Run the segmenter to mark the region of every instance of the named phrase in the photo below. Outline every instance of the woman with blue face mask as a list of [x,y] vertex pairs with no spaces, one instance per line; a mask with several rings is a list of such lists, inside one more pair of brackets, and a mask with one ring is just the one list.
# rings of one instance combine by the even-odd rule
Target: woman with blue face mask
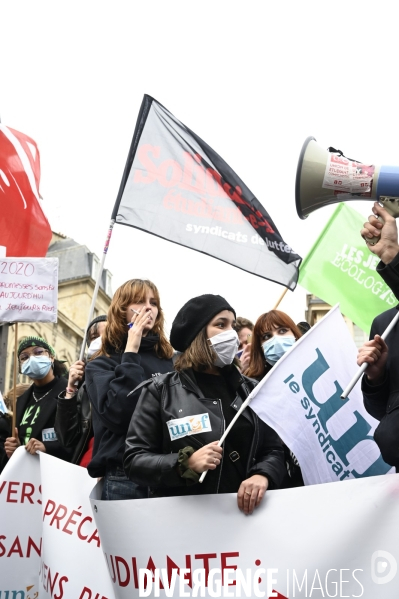
[[[294,344],[302,335],[301,331],[291,318],[284,312],[277,310],[272,310],[258,317],[255,325],[252,338],[250,359],[249,366],[244,375],[260,381],[278,361]],[[284,447],[285,460],[287,471],[282,487],[285,488],[303,486],[303,481],[299,465],[297,459],[287,446]]]
[[57,437],[54,426],[57,404],[56,399],[59,393],[65,389],[67,381],[64,377],[67,373],[62,363],[55,359],[55,350],[42,337],[30,336],[21,341],[17,349],[19,372],[31,379],[32,385],[17,399],[15,436],[7,438],[4,444],[4,448],[9,459],[17,448],[22,444],[29,453],[34,454],[38,451],[46,452],[56,457],[69,461],[73,450],[62,447]]
[[[267,489],[278,488],[285,474],[282,445],[278,435],[250,410],[244,410],[232,428],[221,449],[217,442],[255,385],[253,381],[242,375],[239,369],[240,363],[236,358],[239,342],[235,327],[236,316],[234,310],[224,298],[218,295],[207,294],[189,300],[178,313],[172,325],[170,340],[175,350],[181,352],[174,364],[176,370],[143,383],[142,392],[127,433],[124,466],[126,474],[135,484],[149,486],[157,497],[221,493],[236,493],[238,508],[249,515],[261,502]],[[200,474],[208,470],[204,483],[199,483]]]

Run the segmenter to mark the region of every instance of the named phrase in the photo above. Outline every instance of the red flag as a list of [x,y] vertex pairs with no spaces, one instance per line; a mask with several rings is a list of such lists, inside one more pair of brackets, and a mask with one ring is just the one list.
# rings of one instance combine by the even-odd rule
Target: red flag
[[47,219],[43,212],[39,202],[40,162],[39,152],[36,143],[29,137],[24,134],[0,124],[0,199],[1,203],[0,218],[0,246],[6,246],[6,255],[12,257],[40,257],[45,256],[51,239],[51,229]]

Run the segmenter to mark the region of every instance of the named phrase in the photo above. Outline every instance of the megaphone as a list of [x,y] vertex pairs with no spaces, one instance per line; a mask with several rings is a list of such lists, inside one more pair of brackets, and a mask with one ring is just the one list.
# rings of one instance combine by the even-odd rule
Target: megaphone
[[345,157],[341,151],[331,147],[326,150],[319,146],[314,137],[308,137],[303,144],[298,163],[295,189],[297,213],[301,219],[305,219],[312,212],[324,206],[344,201],[361,200],[367,200],[378,201],[396,219],[399,215],[399,167],[395,166],[375,165],[366,165],[352,159]]

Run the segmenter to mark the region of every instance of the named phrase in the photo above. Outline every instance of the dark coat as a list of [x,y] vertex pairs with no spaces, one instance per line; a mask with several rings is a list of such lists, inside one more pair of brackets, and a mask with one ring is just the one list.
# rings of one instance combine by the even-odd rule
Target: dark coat
[[144,350],[140,346],[139,353],[130,352],[114,353],[109,357],[105,356],[100,356],[90,361],[87,365],[85,373],[87,390],[92,406],[92,419],[94,434],[93,458],[88,467],[89,474],[93,477],[105,476],[107,469],[122,466],[126,435],[130,421],[138,400],[139,392],[131,395],[128,394],[144,381],[156,374],[163,373],[173,370],[172,360],[158,358],[154,349]]
[[61,443],[66,447],[73,447],[74,449],[71,462],[78,465],[87,448],[89,441],[93,437],[92,426],[91,407],[85,384],[84,382],[75,396],[68,399],[65,398],[65,390],[59,396],[57,400],[57,409],[54,427]]
[[380,261],[377,266],[377,272],[391,289],[398,300],[399,300],[399,252],[396,257],[387,265]]
[[[41,410],[37,419],[32,426],[31,438],[34,438],[42,442],[46,448],[46,452],[50,455],[57,457],[66,461],[70,461],[73,453],[72,448],[65,448],[58,439],[51,441],[42,441],[42,433],[43,429],[54,428],[55,419],[57,407],[57,398],[60,392],[66,390],[67,380],[61,377],[56,379],[56,383],[49,393],[40,403]],[[16,423],[17,429],[22,419],[28,402],[31,397],[33,385],[17,399],[16,412]],[[22,444],[24,440],[20,438]]]
[[[131,421],[127,435],[124,462],[125,474],[137,484],[150,487],[159,496],[170,496],[217,493],[219,487],[220,467],[208,473],[203,483],[187,486],[186,479],[181,477],[177,471],[178,451],[190,445],[196,450],[207,444],[220,439],[225,429],[221,400],[209,399],[205,398],[196,383],[191,369],[159,376],[143,384],[140,399]],[[250,455],[240,457],[246,461],[247,478],[255,474],[261,474],[269,478],[269,488],[278,488],[285,474],[283,447],[278,435],[250,409],[246,409],[242,414],[253,426],[253,436]],[[172,441],[166,423],[171,420],[204,413],[208,414],[212,430],[179,438]],[[239,374],[240,379],[237,394],[231,405],[237,411],[257,382]]]
[[4,444],[6,439],[11,436],[11,416],[5,414],[0,411],[0,474],[8,461],[8,459],[4,448]]
[[[399,323],[397,323],[386,340],[389,350],[385,378],[382,384],[371,386],[364,374],[362,381],[362,390],[366,411],[380,422],[374,434],[374,438],[381,452],[384,461],[393,466],[399,471]],[[376,317],[371,326],[370,339],[373,339],[375,334],[382,334],[397,312],[396,308],[392,308]]]

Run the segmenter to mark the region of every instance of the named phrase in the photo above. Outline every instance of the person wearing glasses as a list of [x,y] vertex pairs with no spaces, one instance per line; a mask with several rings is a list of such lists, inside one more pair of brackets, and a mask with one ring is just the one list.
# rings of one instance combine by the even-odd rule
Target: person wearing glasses
[[17,399],[16,414],[16,424],[15,435],[7,438],[4,444],[6,454],[9,460],[17,448],[22,445],[30,454],[35,454],[39,451],[46,452],[63,460],[70,461],[74,448],[64,448],[59,441],[54,426],[57,404],[56,400],[60,392],[65,390],[67,382],[65,376],[67,372],[63,364],[55,358],[55,350],[42,338],[34,336],[23,338],[17,349],[19,372],[32,380],[32,385]]

